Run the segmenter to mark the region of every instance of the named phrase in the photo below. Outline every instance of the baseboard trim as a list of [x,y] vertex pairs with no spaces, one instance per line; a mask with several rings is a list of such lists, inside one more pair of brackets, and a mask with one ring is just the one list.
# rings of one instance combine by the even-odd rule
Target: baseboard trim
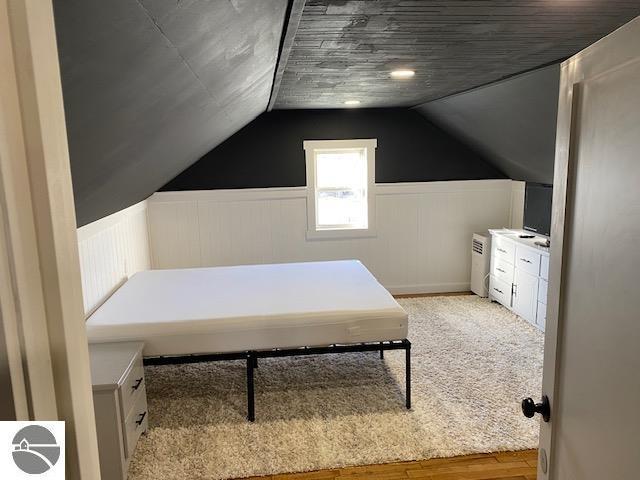
[[476,294],[470,291],[466,291],[462,292],[448,292],[428,293],[406,294],[396,294],[392,296],[397,299],[408,298],[415,298],[438,297],[461,296],[471,296]]
[[470,289],[470,283],[464,282],[466,283],[454,283],[432,284],[405,285],[403,286],[386,286],[387,290],[393,295],[407,295],[430,294],[445,293],[468,292]]

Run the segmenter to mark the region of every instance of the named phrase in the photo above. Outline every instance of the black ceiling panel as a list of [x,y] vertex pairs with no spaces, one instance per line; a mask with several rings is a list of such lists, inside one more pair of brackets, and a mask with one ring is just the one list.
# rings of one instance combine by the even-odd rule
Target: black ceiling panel
[[[640,14],[640,0],[307,0],[280,84],[275,108],[341,108],[346,100],[360,100],[362,107],[412,106],[478,86],[567,57],[579,51]],[[417,75],[411,80],[392,80],[388,73],[398,68],[414,69]]]
[[264,111],[269,99],[287,4],[287,0],[54,0],[54,5],[74,190],[78,223],[82,225],[126,207],[149,196],[165,183]]

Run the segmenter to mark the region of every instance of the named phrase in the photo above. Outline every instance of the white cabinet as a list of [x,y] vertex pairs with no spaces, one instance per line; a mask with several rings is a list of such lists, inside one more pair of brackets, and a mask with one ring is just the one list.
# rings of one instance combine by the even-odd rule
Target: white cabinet
[[549,256],[542,256],[541,261],[540,277],[548,281],[549,261]]
[[500,303],[540,329],[544,330],[546,317],[547,285],[549,258],[548,248],[538,246],[535,242],[543,240],[538,237],[531,239],[519,238],[524,232],[510,230],[490,230],[492,237],[489,298]]
[[547,304],[547,298],[548,282],[542,278],[540,278],[539,283],[539,290],[538,301],[545,305]]
[[540,302],[539,301],[538,306],[536,318],[536,323],[539,328],[544,331],[546,322],[546,311],[547,305]]
[[512,305],[514,312],[531,323],[536,323],[538,296],[538,277],[534,276],[522,269],[516,267],[514,278]]

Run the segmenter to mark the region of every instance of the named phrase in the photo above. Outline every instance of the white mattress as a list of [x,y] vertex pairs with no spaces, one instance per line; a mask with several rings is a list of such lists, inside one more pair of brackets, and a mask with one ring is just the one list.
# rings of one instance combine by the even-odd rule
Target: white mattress
[[407,338],[407,314],[387,291],[359,261],[339,261],[146,271],[135,274],[104,303],[86,322],[89,341],[93,343],[116,341],[144,341],[146,356],[229,352],[391,340]]

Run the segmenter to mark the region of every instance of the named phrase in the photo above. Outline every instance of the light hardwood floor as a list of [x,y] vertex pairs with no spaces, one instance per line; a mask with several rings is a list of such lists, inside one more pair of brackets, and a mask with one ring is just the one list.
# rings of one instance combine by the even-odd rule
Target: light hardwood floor
[[481,454],[457,457],[367,466],[352,467],[295,474],[285,474],[261,477],[250,477],[250,480],[385,480],[419,479],[434,480],[536,480],[537,449],[517,452],[507,452],[491,454]]

